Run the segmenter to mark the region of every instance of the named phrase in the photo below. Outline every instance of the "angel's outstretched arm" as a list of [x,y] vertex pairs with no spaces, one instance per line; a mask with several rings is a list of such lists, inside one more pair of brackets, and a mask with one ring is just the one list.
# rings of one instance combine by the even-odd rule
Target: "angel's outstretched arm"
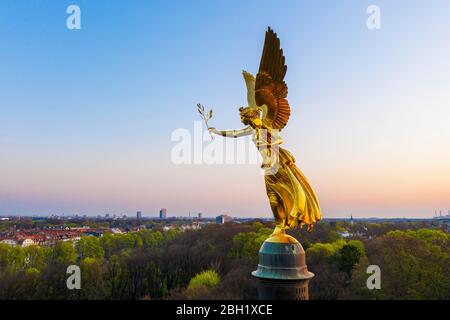
[[242,129],[236,130],[219,130],[215,128],[209,128],[209,131],[215,134],[220,135],[226,137],[233,137],[235,138],[243,136],[251,135],[253,132],[253,130],[251,126],[249,126],[247,127]]

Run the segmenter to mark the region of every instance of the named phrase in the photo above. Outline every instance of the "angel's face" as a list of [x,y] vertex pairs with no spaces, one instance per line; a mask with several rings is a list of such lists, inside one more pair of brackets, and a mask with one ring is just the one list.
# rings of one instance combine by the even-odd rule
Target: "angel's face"
[[240,117],[241,122],[245,125],[249,125],[251,122],[251,120],[247,117],[241,114]]
[[240,118],[241,122],[245,125],[250,125],[252,124],[254,119],[257,118],[259,118],[259,113],[258,109],[250,107],[246,107],[246,108],[241,107],[239,110],[240,112]]

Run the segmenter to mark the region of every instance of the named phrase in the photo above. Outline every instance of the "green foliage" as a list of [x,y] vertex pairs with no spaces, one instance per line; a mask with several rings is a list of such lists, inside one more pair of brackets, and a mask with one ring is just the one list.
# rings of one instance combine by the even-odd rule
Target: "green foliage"
[[98,299],[102,298],[104,294],[103,292],[104,288],[103,279],[103,275],[104,271],[103,266],[103,260],[97,259],[93,257],[85,257],[81,262],[81,279],[82,289],[80,293],[82,294],[82,298]]
[[309,246],[306,252],[307,256],[311,258],[326,259],[331,258],[338,253],[338,251],[342,249],[346,244],[345,240],[341,239],[340,239],[330,243],[315,243]]
[[192,288],[198,286],[204,286],[209,289],[216,287],[220,282],[220,277],[218,273],[214,270],[206,270],[196,275],[190,280],[188,288]]
[[351,275],[351,273],[354,267],[359,261],[362,256],[362,251],[359,247],[349,243],[349,244],[344,245],[339,251],[336,257],[339,269],[344,272],[345,272],[349,275]]
[[56,260],[64,264],[69,265],[75,263],[77,259],[77,253],[75,249],[74,244],[71,242],[58,242],[53,251],[53,255],[55,259]]
[[336,223],[336,231],[339,232],[343,232],[347,230],[340,224],[340,223]]
[[[366,271],[370,264],[368,258],[365,256],[360,259],[359,263],[355,265],[352,271],[351,280],[347,293],[344,293],[344,299],[365,299],[370,300],[377,299],[381,299],[382,296],[380,290],[369,290],[367,287],[367,280],[369,276]],[[381,284],[383,290],[384,288],[383,281],[383,270],[381,276],[382,283]]]
[[171,230],[167,233],[165,238],[163,234],[159,231],[140,230],[140,231],[136,233],[122,234],[117,234],[107,233],[102,236],[99,240],[100,244],[104,251],[106,257],[110,257],[112,255],[143,247],[148,248],[155,248],[161,245],[164,241],[172,239],[179,235],[179,230]]
[[36,268],[30,268],[26,270],[26,272],[27,276],[31,277],[36,278],[40,275],[40,271]]
[[181,231],[177,228],[173,229],[171,229],[166,232],[165,235],[167,240],[172,240],[179,236],[181,233]]
[[450,235],[440,230],[428,229],[417,229],[419,230],[414,230],[400,231],[400,230],[388,232],[386,235],[388,237],[410,237],[420,239],[424,241],[428,244],[432,244],[440,246],[450,246]]
[[218,273],[214,270],[206,270],[194,276],[190,281],[186,291],[187,295],[189,299],[196,299],[208,293],[212,289],[218,286],[220,282],[220,277]]
[[19,246],[14,247],[4,244],[0,244],[0,268],[7,268],[11,270],[24,270],[28,268],[35,268],[38,270],[45,268],[48,259],[50,255],[52,250],[48,248],[36,246],[29,246],[24,248]]
[[364,288],[366,275],[364,275],[366,265],[362,264],[355,267],[351,286],[353,294],[352,298],[405,299],[450,299],[450,274],[449,270],[450,262],[449,256],[448,235],[438,230],[426,230],[420,229],[416,231],[392,231],[372,242],[366,249],[370,264],[378,265],[381,269],[382,288],[373,292]]
[[[181,232],[178,228],[167,232],[146,230],[125,234],[106,233],[102,238],[84,237],[76,244],[69,242],[59,242],[53,247],[30,246],[25,248],[0,244],[0,299],[156,299],[177,298],[206,299],[255,299],[257,294],[257,283],[251,275],[256,266],[256,261],[261,244],[273,232],[259,222],[251,224],[231,224],[224,227],[212,224],[198,231]],[[420,223],[413,224],[409,223],[356,223],[352,225],[342,222],[334,223],[326,222],[317,224],[314,232],[310,233],[303,229],[290,231],[306,248],[308,268],[317,275],[310,283],[311,299],[450,299],[450,286],[449,235],[442,231],[430,228]],[[69,264],[78,264],[82,270],[82,290],[67,290],[65,283],[67,278],[66,269]],[[381,290],[368,290],[366,284],[367,276],[366,269],[371,263],[381,267]],[[344,228],[365,235],[357,237],[364,240],[345,240],[337,236],[337,231]],[[21,228],[42,222],[20,222]]]
[[[142,240],[142,244],[144,247],[151,248],[156,247],[161,244],[164,240],[164,238],[163,234],[159,231],[154,232],[154,231],[145,230],[141,230],[138,234]],[[175,235],[171,235],[172,239]]]
[[252,229],[256,232],[257,232],[262,228],[265,226],[260,222],[258,220],[256,223],[255,221],[252,225]]
[[364,243],[359,240],[350,240],[346,243],[349,245],[354,247],[358,250],[360,257],[362,257],[366,255]]
[[[47,299],[139,299],[145,296],[159,298],[167,297],[169,290],[167,279],[176,279],[173,283],[178,285],[181,281],[173,276],[177,271],[162,272],[164,258],[162,247],[181,235],[181,231],[177,229],[166,233],[158,231],[142,230],[136,233],[120,234],[106,234],[100,238],[89,236],[82,237],[77,243],[60,241],[54,247],[34,246],[25,247],[0,244],[0,299],[32,298]],[[65,284],[67,276],[66,271],[67,265],[76,264],[82,268],[82,291],[68,291]],[[188,273],[187,277],[191,277],[194,273]]]
[[313,299],[339,299],[346,285],[349,283],[351,271],[364,255],[364,246],[361,241],[351,240],[347,242],[342,239],[329,243],[315,243],[311,245],[306,252],[308,268],[317,275],[311,285],[311,295]]
[[103,247],[102,247],[98,238],[93,236],[84,236],[77,242],[76,247],[79,257],[83,259],[86,258],[94,258],[101,259],[103,258],[105,253]]
[[328,243],[316,243],[311,245],[310,245],[306,252],[307,256],[312,258],[316,258],[321,259],[319,258],[325,259],[331,257],[335,252],[334,248],[333,248],[332,244]]
[[232,258],[257,258],[259,250],[263,242],[269,237],[273,230],[266,228],[262,227],[256,232],[245,232],[239,233],[233,237],[233,245],[229,255]]
[[47,261],[50,256],[52,252],[51,248],[38,246],[32,245],[34,246],[29,246],[25,248],[24,249],[26,265],[27,268],[33,268],[31,269],[41,270],[45,268],[47,264]]

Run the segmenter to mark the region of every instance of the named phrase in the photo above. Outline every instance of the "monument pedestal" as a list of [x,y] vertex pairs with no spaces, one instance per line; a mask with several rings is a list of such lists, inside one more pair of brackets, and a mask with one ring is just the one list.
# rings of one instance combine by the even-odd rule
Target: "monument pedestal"
[[258,292],[260,300],[309,300],[309,281],[315,275],[307,270],[305,251],[299,242],[294,237],[281,233],[267,239],[260,248],[259,255],[259,262],[257,270],[253,271],[252,275],[259,279]]

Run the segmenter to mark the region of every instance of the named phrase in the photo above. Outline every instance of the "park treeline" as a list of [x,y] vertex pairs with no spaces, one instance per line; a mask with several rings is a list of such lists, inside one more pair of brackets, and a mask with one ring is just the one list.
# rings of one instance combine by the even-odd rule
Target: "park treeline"
[[[257,282],[250,274],[257,267],[259,247],[272,231],[271,224],[256,222],[244,224],[209,225],[197,231],[180,231],[175,229],[167,231],[147,230],[125,234],[106,234],[101,237],[84,236],[77,243],[59,242],[53,247],[30,246],[23,248],[0,244],[0,299],[257,299]],[[309,270],[317,275],[310,281],[310,298],[315,299],[450,299],[449,248],[449,234],[436,228],[419,223],[332,223],[324,221],[318,224],[310,234],[304,230],[295,230],[290,233],[300,240],[306,252]],[[67,269],[69,265],[78,265],[81,271],[81,290],[68,290],[66,283],[68,278]],[[381,289],[369,290],[366,283],[369,276],[367,269],[369,265],[378,265],[381,271]],[[340,236],[344,231],[349,233],[345,239]]]

